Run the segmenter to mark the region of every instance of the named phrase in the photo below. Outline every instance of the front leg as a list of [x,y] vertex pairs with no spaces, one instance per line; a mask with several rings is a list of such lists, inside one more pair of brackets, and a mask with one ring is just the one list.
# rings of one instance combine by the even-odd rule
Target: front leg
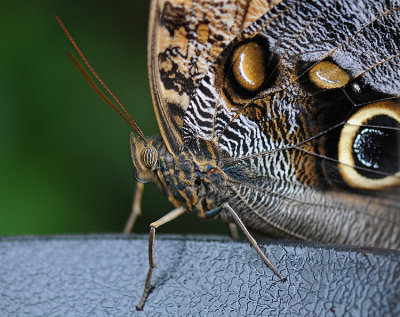
[[162,225],[175,219],[187,211],[184,207],[178,207],[167,214],[158,220],[150,224],[150,229],[148,249],[149,261],[149,269],[146,280],[143,293],[139,302],[135,309],[142,310],[146,300],[149,294],[150,289],[150,285],[152,273],[156,265],[154,257],[154,251],[155,235],[156,229]]

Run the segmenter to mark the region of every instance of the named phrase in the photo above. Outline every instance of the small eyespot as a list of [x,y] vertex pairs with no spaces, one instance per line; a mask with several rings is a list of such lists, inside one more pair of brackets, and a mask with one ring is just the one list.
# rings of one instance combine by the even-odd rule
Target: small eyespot
[[158,153],[156,149],[153,146],[149,145],[150,146],[146,146],[142,152],[141,156],[142,162],[145,166],[146,167],[152,170],[154,169],[157,163],[158,157]]
[[241,87],[247,90],[252,92],[257,90],[261,87],[265,80],[265,70],[263,49],[257,43],[253,42],[248,42],[241,45],[236,48],[232,56],[233,68],[233,74],[236,81]]
[[352,115],[348,120],[342,129],[339,141],[338,150],[339,169],[343,178],[349,186],[362,189],[379,189],[400,184],[400,104],[393,101],[386,101],[374,103],[364,107]]
[[349,82],[350,78],[346,71],[345,71],[338,66],[331,62],[327,61],[321,61],[311,68],[309,72],[309,77],[311,81],[319,88],[324,89],[331,89],[340,88],[344,86]]

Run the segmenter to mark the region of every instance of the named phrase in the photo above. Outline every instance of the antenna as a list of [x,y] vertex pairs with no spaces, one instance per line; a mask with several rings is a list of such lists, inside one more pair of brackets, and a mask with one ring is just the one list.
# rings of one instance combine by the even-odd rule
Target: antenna
[[74,64],[93,88],[100,96],[104,100],[131,126],[144,141],[146,143],[146,139],[141,130],[126,109],[118,99],[101,79],[94,70],[78,46],[61,20],[56,16],[57,21],[80,56],[92,74],[113,98],[118,104],[126,115],[126,116],[104,95],[84,68],[79,62],[74,55],[70,54],[68,55]]

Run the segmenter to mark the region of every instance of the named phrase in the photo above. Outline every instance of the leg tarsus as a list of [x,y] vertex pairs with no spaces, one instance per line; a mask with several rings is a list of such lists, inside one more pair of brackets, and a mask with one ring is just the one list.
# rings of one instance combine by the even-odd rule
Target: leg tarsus
[[139,302],[137,306],[136,305],[136,310],[139,311],[143,310],[143,307],[147,298],[149,294],[150,288],[150,284],[152,273],[154,269],[153,267],[150,267],[146,278],[145,287],[143,293]]
[[250,244],[251,247],[255,248],[255,249],[266,265],[271,269],[273,273],[279,277],[281,282],[285,282],[287,279],[278,272],[276,268],[261,249],[254,238],[252,236],[247,229],[244,224],[239,217],[236,212],[232,209],[228,203],[224,203],[222,206],[223,209],[230,213],[234,220],[248,240]]

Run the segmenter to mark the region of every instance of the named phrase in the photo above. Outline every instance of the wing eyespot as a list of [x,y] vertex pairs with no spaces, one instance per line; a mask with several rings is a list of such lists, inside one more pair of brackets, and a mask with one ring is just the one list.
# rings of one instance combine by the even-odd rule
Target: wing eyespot
[[268,40],[262,36],[259,35],[252,38],[244,40],[235,44],[229,52],[227,57],[224,61],[222,77],[222,86],[225,96],[234,104],[246,103],[246,100],[250,99],[257,95],[260,91],[266,90],[272,86],[277,76],[277,65],[278,61],[277,56],[270,52]]
[[257,43],[253,42],[248,42],[236,48],[233,53],[232,60],[232,70],[233,76],[237,83],[243,88],[250,91],[255,91],[259,89],[264,82],[265,78],[265,67],[263,57],[263,52],[261,47]]
[[321,89],[332,89],[344,87],[349,82],[350,78],[347,72],[335,64],[329,61],[321,61],[314,66],[310,69],[308,74],[311,82],[316,86]]
[[381,101],[366,106],[357,111],[348,119],[341,132],[338,147],[338,157],[340,173],[347,184],[352,187],[362,189],[380,189],[400,184],[400,168],[399,164],[400,154],[400,104],[394,101]]

